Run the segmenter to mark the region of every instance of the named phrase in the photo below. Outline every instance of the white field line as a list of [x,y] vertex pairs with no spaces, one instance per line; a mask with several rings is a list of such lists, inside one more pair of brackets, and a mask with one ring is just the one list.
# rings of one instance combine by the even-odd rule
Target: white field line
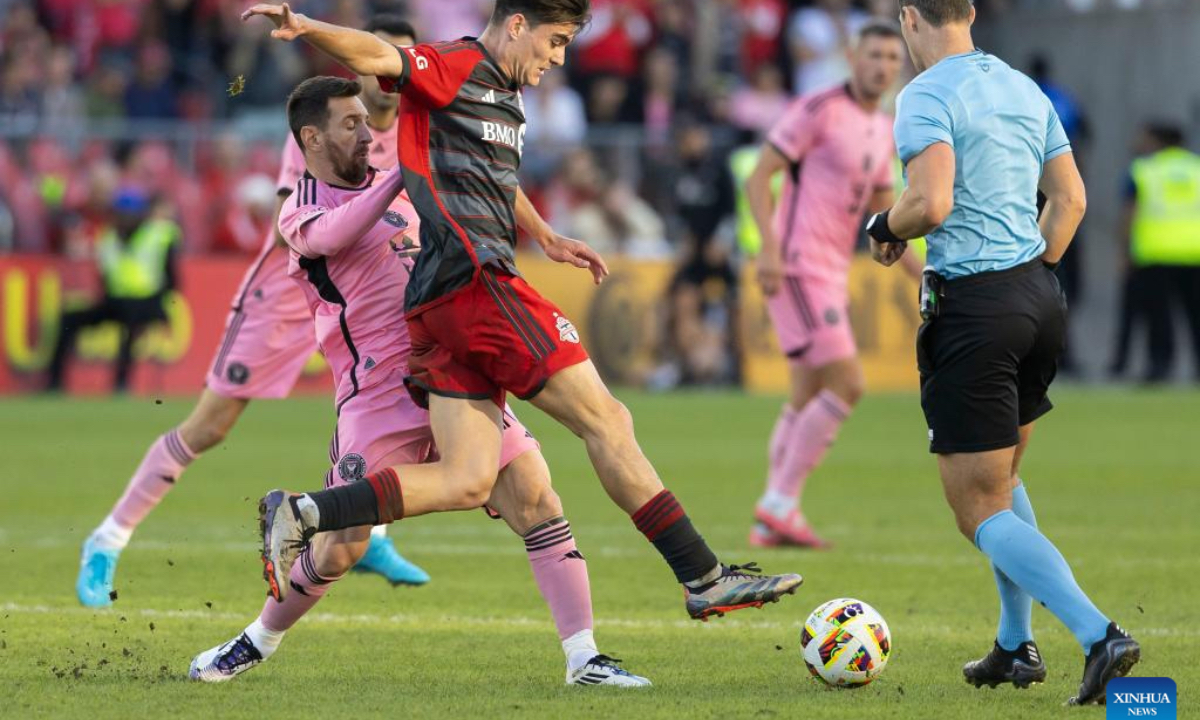
[[[535,628],[553,630],[551,620],[517,616],[507,617],[458,615],[380,614],[315,612],[304,616],[306,624],[373,627],[386,626],[418,626],[422,629],[430,629],[432,622],[454,627],[505,628]],[[113,618],[123,616],[228,622],[248,622],[253,619],[249,614],[199,610],[121,609],[98,610],[80,607],[57,607],[45,605],[26,605],[12,602],[0,604],[0,611],[7,614],[88,616]],[[707,623],[681,619],[667,620],[601,617],[596,618],[596,627],[640,630],[695,629],[706,632],[719,632],[725,630],[756,630],[797,631],[802,622],[788,622],[749,620],[730,617]],[[1135,630],[1138,637],[1200,637],[1200,630],[1184,628],[1139,627]],[[947,625],[932,625],[908,623],[893,623],[906,628],[910,634],[949,636],[958,634],[962,629]]]

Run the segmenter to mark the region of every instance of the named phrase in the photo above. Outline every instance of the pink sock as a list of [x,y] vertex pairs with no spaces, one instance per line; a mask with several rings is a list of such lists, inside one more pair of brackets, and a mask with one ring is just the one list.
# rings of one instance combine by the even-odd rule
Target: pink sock
[[562,516],[539,525],[524,536],[525,543],[535,580],[550,609],[561,640],[566,640],[582,630],[590,630],[593,626],[592,607],[586,561],[577,549],[569,524]]
[[789,405],[785,405],[774,427],[769,444],[769,466],[772,473],[783,463],[784,455],[787,450],[787,443],[790,438],[792,428],[799,413]]
[[187,466],[196,456],[184,442],[176,428],[159,437],[150,447],[121,497],[112,510],[111,517],[120,525],[128,529],[136,528],[172,487]]
[[288,630],[321,599],[330,588],[341,576],[331,578],[322,576],[317,571],[312,556],[312,549],[310,547],[301,552],[289,573],[290,589],[283,602],[278,602],[271,598],[267,598],[259,619],[266,629],[277,632]]
[[786,499],[796,508],[807,477],[822,460],[836,437],[841,425],[850,413],[851,407],[830,390],[822,390],[799,411],[794,414],[786,433],[781,433],[784,452],[777,455],[773,452],[771,470],[768,483],[768,497],[776,501],[766,503],[768,510],[782,517],[784,508],[777,507],[779,499]]

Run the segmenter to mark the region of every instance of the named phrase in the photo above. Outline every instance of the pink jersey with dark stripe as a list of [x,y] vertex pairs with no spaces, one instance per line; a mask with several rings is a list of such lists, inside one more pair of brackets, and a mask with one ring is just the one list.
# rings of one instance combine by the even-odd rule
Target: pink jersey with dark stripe
[[783,248],[786,274],[812,278],[844,287],[868,201],[876,189],[892,189],[894,144],[890,117],[881,111],[867,111],[853,99],[847,85],[797,98],[769,133],[767,141],[792,163],[775,218],[775,229]]
[[[282,209],[278,227],[291,249],[287,272],[301,283],[315,320],[317,341],[330,364],[337,384],[338,405],[388,375],[388,371],[407,361],[411,346],[403,309],[403,296],[418,247],[419,222],[415,211],[404,193],[390,200],[403,182],[399,172],[371,170],[361,187],[339,187],[317,180],[306,172]],[[355,220],[363,222],[363,233],[345,233],[346,222],[337,222],[324,234],[317,233],[319,218],[351,203],[355,205],[341,212],[355,212]],[[378,207],[388,209],[372,221],[361,209],[386,193]]]

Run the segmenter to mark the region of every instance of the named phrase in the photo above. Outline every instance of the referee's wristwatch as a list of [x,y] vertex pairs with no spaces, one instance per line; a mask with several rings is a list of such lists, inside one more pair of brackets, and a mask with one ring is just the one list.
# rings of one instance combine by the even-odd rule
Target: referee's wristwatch
[[869,236],[878,242],[883,243],[902,243],[907,241],[893,234],[888,225],[889,210],[873,215],[868,221],[866,225],[866,231]]

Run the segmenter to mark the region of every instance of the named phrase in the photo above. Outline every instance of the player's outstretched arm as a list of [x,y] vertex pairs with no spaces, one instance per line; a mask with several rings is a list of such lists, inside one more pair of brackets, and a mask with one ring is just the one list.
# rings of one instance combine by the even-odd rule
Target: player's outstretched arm
[[532,237],[543,250],[547,257],[557,262],[567,263],[579,268],[591,270],[595,284],[600,284],[609,273],[607,266],[602,257],[593,249],[585,243],[557,234],[541,216],[523,191],[518,187],[514,208],[518,226]]
[[349,201],[332,209],[318,205],[301,205],[285,209],[279,220],[278,229],[287,244],[303,257],[311,258],[335,255],[359,240],[379,221],[404,186],[401,172],[397,170],[388,174],[386,178]]
[[1086,191],[1072,153],[1068,152],[1050,159],[1045,165],[1039,187],[1047,200],[1039,222],[1042,235],[1046,242],[1046,249],[1042,257],[1043,261],[1054,264],[1061,260],[1075,235],[1086,211]]
[[241,17],[244,22],[255,16],[267,17],[277,28],[270,33],[272,37],[286,41],[302,38],[311,45],[331,56],[335,60],[357,74],[367,76],[398,77],[403,73],[403,62],[396,48],[373,34],[314,20],[302,14],[292,12],[288,3],[278,4],[257,4],[246,10]]

